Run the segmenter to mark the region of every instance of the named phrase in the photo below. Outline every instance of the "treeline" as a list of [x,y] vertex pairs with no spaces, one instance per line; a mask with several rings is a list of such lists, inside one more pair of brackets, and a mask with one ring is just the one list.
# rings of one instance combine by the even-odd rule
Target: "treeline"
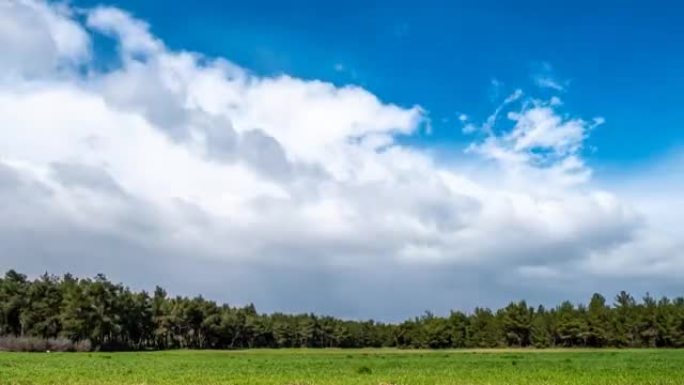
[[524,301],[514,302],[496,311],[480,307],[471,313],[454,311],[447,317],[434,316],[430,313],[396,324],[367,321],[352,321],[311,314],[259,314],[254,306],[234,307],[201,298],[169,297],[163,288],[157,287],[153,293],[135,292],[100,275],[92,279],[79,279],[67,274],[62,277],[46,275],[34,280],[11,270],[0,281],[0,336],[15,342],[19,339],[72,342],[76,346],[86,346],[102,350],[125,350],[189,348],[204,349],[232,349],[266,347],[387,347],[418,348],[567,347],[684,347],[684,298],[656,300],[648,295],[639,302],[623,291],[609,304],[601,294],[594,294],[588,305],[575,305],[567,301],[554,308],[531,307]]

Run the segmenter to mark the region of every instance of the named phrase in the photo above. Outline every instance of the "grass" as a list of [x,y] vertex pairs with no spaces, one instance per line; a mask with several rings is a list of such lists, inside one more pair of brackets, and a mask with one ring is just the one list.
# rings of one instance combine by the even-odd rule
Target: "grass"
[[527,385],[547,384],[560,385],[618,385],[655,385],[684,384],[684,350],[571,350],[549,351],[517,350],[482,351],[404,351],[389,349],[371,349],[367,350],[258,350],[227,352],[223,351],[181,351],[128,353],[0,353],[0,385],[36,384],[83,385],[125,384],[196,385],[203,384],[302,385],[384,384]]

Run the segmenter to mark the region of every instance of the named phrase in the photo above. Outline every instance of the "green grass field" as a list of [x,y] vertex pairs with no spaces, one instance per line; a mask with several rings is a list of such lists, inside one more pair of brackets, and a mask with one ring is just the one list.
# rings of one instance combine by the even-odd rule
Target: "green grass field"
[[181,351],[130,353],[0,353],[0,384],[56,384],[63,385],[138,384],[272,384],[283,385],[292,384],[470,384],[474,385],[545,384],[583,384],[590,385],[613,384],[635,385],[640,384],[684,384],[684,350],[564,351],[403,351],[383,350],[258,350],[229,352],[217,351]]

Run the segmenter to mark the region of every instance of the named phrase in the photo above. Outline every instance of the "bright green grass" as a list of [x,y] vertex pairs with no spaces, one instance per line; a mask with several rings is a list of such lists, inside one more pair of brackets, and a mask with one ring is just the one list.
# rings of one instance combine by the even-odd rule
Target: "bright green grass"
[[574,384],[588,385],[619,384],[629,385],[650,384],[655,385],[684,384],[684,350],[578,351],[409,351],[387,350],[253,350],[237,352],[207,351],[179,351],[136,353],[48,354],[0,353],[0,385],[19,384],[99,385],[104,384],[193,384],[272,384],[276,385],[299,384],[415,384],[526,385],[547,384],[551,385]]

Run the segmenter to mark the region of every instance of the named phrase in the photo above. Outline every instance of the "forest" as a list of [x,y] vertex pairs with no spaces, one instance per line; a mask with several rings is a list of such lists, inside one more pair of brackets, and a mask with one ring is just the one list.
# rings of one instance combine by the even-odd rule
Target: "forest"
[[307,347],[316,348],[333,347],[348,348],[371,347],[423,348],[570,347],[684,347],[684,297],[655,299],[648,294],[640,301],[623,291],[610,302],[600,294],[594,294],[587,304],[576,304],[566,301],[552,308],[530,306],[526,301],[513,302],[501,309],[476,308],[473,312],[452,311],[448,316],[437,316],[429,313],[397,323],[349,320],[311,314],[259,313],[253,305],[238,307],[218,303],[201,297],[171,297],[159,286],[151,293],[134,291],[123,285],[111,282],[104,275],[83,279],[67,274],[61,277],[46,274],[33,280],[11,269],[0,281],[0,349],[13,350],[8,341],[54,341],[68,342],[85,346],[90,350],[157,350],[182,348],[199,349],[223,349]]

